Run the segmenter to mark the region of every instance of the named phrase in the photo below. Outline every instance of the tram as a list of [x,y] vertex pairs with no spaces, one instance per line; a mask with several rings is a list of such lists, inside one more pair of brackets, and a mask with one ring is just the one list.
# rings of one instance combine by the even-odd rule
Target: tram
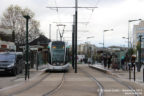
[[49,43],[48,48],[49,52],[48,50],[48,71],[68,71],[69,69],[70,64],[69,63],[70,58],[69,53],[69,49],[65,42],[61,41],[53,41]]

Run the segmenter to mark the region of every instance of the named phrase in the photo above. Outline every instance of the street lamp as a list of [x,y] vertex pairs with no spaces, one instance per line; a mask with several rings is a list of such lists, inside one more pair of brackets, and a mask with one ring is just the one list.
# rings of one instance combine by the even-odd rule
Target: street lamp
[[104,33],[108,31],[113,31],[113,29],[109,29],[111,30],[103,30],[103,50],[104,48]]
[[[92,63],[92,56],[93,58],[92,51],[92,44],[90,48],[91,56],[91,65]],[[94,38],[94,36],[93,36],[89,37],[86,38],[89,39]],[[87,47],[87,49],[88,49],[88,48]]]
[[128,39],[128,47],[129,45],[129,39],[125,37],[121,37],[124,39]]
[[92,37],[87,37],[87,39],[94,38],[94,36],[90,36]]
[[28,58],[29,58],[28,54],[29,50],[28,39],[28,22],[30,18],[30,17],[31,16],[27,15],[22,16],[26,19],[26,58],[25,71],[25,81],[28,77],[29,79],[29,65],[28,62],[29,64],[28,60],[29,62]]
[[103,46],[103,43],[99,43],[97,44],[102,44]]

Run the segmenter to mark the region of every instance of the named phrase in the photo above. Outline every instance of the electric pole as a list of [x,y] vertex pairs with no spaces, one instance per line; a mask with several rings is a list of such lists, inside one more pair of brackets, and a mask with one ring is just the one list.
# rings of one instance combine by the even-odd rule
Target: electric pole
[[75,73],[77,73],[77,27],[78,23],[77,25],[78,17],[77,19],[78,15],[78,0],[75,0],[75,36],[74,34],[75,38],[75,47],[74,45],[75,49],[74,47],[75,51],[75,57],[74,55],[75,59]]
[[74,63],[75,60],[74,59],[74,47],[75,49],[74,44],[74,40],[75,42],[74,38],[75,26],[75,16],[74,14],[73,19],[72,32],[72,66],[74,70],[75,66],[74,68],[75,61]]

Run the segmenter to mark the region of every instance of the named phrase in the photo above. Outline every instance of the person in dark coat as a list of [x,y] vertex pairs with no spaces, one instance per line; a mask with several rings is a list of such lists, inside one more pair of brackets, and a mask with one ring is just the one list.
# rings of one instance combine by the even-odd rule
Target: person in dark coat
[[106,53],[103,57],[104,67],[107,67],[107,56]]
[[134,55],[132,55],[131,60],[132,66],[133,68],[136,58],[136,56]]
[[121,58],[121,64],[122,70],[125,70],[125,57],[123,55]]
[[110,54],[108,57],[108,70],[110,68],[112,56]]

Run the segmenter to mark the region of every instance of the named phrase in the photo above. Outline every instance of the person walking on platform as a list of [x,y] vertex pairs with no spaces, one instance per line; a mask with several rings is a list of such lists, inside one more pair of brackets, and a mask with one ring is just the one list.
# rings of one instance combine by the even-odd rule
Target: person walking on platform
[[126,54],[125,59],[125,69],[128,70],[129,57],[128,54]]
[[108,70],[110,68],[112,56],[110,55],[108,55]]
[[122,70],[125,70],[125,59],[123,55],[121,58],[121,66]]
[[107,55],[105,53],[103,57],[104,67],[107,67]]
[[135,64],[136,56],[134,55],[132,55],[131,60],[132,67],[136,66],[135,65],[134,62]]
[[113,70],[118,69],[118,60],[117,55],[114,55],[112,59],[112,68],[115,69]]

